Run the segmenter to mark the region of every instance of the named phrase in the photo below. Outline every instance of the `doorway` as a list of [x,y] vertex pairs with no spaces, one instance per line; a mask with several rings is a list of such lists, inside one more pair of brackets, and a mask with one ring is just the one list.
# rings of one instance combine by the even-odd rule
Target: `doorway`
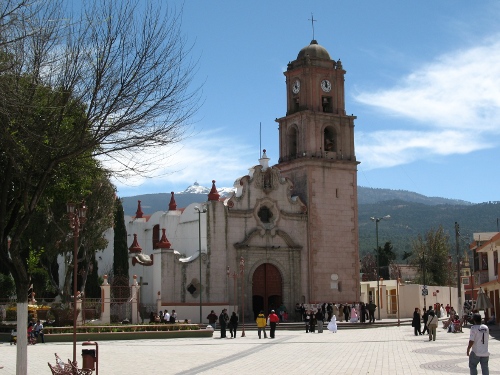
[[283,287],[283,282],[281,274],[277,267],[268,263],[264,263],[257,268],[254,273],[252,279],[252,302],[254,317],[255,319],[261,310],[264,311],[265,315],[268,315],[271,310],[277,310],[283,301],[282,293]]

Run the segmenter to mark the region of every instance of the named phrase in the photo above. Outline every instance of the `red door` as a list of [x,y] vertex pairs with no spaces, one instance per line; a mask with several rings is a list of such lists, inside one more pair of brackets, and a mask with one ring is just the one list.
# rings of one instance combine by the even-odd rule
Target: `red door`
[[263,310],[266,316],[272,309],[276,310],[281,304],[283,302],[282,297],[282,278],[280,272],[274,265],[266,263],[259,266],[255,271],[253,275],[252,282],[253,287],[252,294],[253,298],[252,299],[254,316],[256,317],[259,312]]

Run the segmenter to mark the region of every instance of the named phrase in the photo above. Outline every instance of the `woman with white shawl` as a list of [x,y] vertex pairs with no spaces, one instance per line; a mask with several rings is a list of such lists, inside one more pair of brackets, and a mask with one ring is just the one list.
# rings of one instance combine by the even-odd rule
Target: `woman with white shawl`
[[336,317],[337,316],[333,315],[331,321],[329,322],[327,327],[329,331],[333,332],[331,333],[336,333],[337,331],[337,326]]

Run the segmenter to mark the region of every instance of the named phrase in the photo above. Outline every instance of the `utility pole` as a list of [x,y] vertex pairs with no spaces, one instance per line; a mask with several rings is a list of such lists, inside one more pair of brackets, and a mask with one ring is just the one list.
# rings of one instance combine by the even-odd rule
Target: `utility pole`
[[460,264],[459,243],[459,235],[460,237],[459,229],[459,225],[456,221],[455,224],[455,232],[456,242],[457,264],[457,277],[458,299],[458,308],[459,316],[463,316],[462,312],[463,308],[462,301],[461,280]]

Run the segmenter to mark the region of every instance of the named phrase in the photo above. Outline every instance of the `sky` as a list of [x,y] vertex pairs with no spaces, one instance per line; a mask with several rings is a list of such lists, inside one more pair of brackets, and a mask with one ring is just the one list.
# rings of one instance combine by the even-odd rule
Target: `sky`
[[313,40],[311,13],[314,18],[314,37],[335,60],[341,59],[345,71],[346,113],[355,115],[355,141],[359,186],[413,191],[424,195],[459,199],[475,203],[500,200],[500,12],[500,2],[491,0],[474,1],[452,0],[429,1],[372,0],[284,1],[187,1],[169,1],[169,6],[183,11],[182,33],[192,46],[191,57],[198,62],[192,89],[201,86],[200,105],[185,139],[170,149],[153,151],[163,155],[152,176],[114,180],[120,196],[181,191],[195,182],[208,187],[214,179],[218,187],[231,187],[236,179],[247,174],[250,167],[258,164],[260,146],[266,149],[271,165],[276,164],[279,156],[277,119],[286,115],[285,71],[288,62],[296,59],[298,52]]

